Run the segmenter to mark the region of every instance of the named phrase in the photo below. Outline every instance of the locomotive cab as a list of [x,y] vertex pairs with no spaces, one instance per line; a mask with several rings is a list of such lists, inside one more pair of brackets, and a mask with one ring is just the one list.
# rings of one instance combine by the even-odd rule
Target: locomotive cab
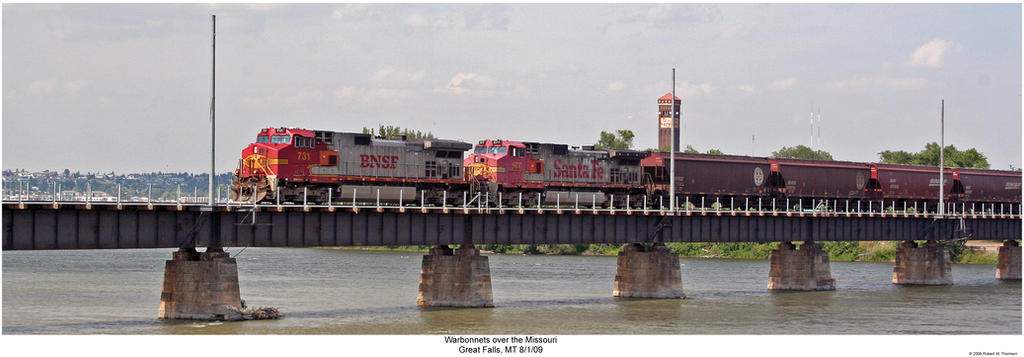
[[518,183],[523,180],[523,170],[528,160],[526,152],[526,146],[520,142],[496,140],[480,140],[472,153],[463,163],[467,168],[467,177],[474,180],[481,181],[495,182],[503,184]]
[[254,142],[243,149],[232,187],[232,199],[238,201],[261,200],[277,192],[279,184],[291,182],[303,182],[311,178],[310,170],[315,166],[332,165],[337,164],[337,153],[329,150],[323,141],[316,138],[314,132],[308,130],[285,128],[267,128],[261,130]]

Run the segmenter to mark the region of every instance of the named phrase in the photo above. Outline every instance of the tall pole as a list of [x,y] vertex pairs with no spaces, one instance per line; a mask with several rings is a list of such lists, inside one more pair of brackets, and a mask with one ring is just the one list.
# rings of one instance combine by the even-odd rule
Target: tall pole
[[944,99],[941,100],[940,123],[940,166],[939,197],[939,208],[938,213],[940,216],[944,214]]
[[673,212],[676,208],[675,199],[675,171],[674,169],[675,165],[674,154],[677,149],[675,133],[676,129],[676,120],[675,93],[676,88],[675,79],[675,67],[672,70],[672,94],[670,100],[670,106],[672,120],[670,132],[671,132],[670,141],[670,208]]
[[208,194],[208,205],[214,205],[213,197],[215,170],[215,62],[216,22],[216,15],[211,15],[212,36],[211,39],[212,60],[211,65],[211,91],[210,114],[211,146],[210,145],[211,157],[211,167],[209,179]]

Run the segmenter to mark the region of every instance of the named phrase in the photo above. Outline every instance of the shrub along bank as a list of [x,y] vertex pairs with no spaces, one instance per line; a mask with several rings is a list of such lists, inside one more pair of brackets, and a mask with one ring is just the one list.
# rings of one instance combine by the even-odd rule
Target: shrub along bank
[[[666,243],[670,250],[684,257],[746,259],[767,259],[779,243]],[[873,241],[869,242],[827,242],[817,243],[822,249],[829,252],[830,260],[852,262],[862,261],[867,262],[890,262],[894,260],[897,245],[901,242],[889,241]],[[573,244],[509,245],[487,244],[478,246],[480,250],[503,254],[587,255],[616,255],[622,248],[622,244]],[[970,249],[962,242],[947,243],[953,263],[974,264],[996,264],[998,256],[994,252],[977,252]],[[432,246],[386,246],[384,247],[347,247],[342,249],[427,252]]]

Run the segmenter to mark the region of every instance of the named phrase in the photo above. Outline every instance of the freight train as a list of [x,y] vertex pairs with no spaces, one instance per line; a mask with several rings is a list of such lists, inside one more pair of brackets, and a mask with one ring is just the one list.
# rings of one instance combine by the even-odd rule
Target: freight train
[[[232,200],[246,202],[270,202],[365,203],[415,205],[455,205],[473,203],[504,207],[550,205],[589,207],[664,207],[668,205],[670,157],[668,152],[597,149],[591,146],[487,139],[474,144],[453,140],[372,137],[368,134],[285,128],[265,128],[243,151],[232,184]],[[873,209],[913,207],[919,211],[933,211],[937,205],[938,169],[933,167],[885,164],[677,153],[675,157],[676,196],[680,206],[744,209],[755,208],[845,208]],[[1021,204],[1021,172],[991,170],[946,168],[943,192],[947,202],[962,204]]]

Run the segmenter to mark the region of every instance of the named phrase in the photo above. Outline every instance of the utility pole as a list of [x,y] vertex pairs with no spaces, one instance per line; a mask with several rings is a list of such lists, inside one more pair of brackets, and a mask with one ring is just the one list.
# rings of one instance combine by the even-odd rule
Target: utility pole
[[211,90],[210,113],[211,144],[210,148],[211,154],[211,167],[209,179],[208,194],[208,205],[213,206],[214,204],[213,197],[215,170],[215,62],[216,22],[216,15],[211,15],[212,36],[211,41],[212,60],[211,65]]
[[674,212],[676,208],[675,199],[675,171],[674,169],[675,165],[674,154],[678,147],[674,147],[675,143],[675,134],[677,114],[675,103],[676,94],[675,93],[676,88],[675,79],[675,67],[672,70],[672,97],[670,99],[672,115],[670,148],[670,210]]
[[941,100],[940,121],[940,168],[939,172],[940,176],[939,187],[939,208],[938,213],[940,216],[944,215],[944,148],[944,99]]

